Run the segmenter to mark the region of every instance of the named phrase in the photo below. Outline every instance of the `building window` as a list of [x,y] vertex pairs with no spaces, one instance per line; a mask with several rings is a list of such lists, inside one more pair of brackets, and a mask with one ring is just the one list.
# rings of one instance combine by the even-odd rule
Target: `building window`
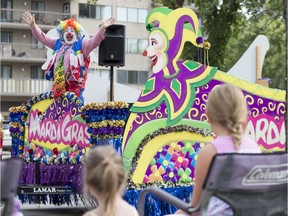
[[90,5],[84,4],[79,4],[79,17],[92,18],[100,20],[105,19],[107,19],[111,17],[112,15],[112,8],[111,6],[101,5],[96,5],[88,4]]
[[44,13],[45,9],[45,2],[43,1],[32,1],[31,4],[31,10],[36,11],[43,11]]
[[132,22],[145,23],[146,21],[146,17],[148,13],[148,10],[146,9],[128,8],[122,7],[117,7],[117,21]]
[[122,21],[126,22],[127,20],[127,8],[121,7],[117,7],[117,21]]
[[110,18],[112,14],[112,10],[111,6],[105,6],[101,5],[103,6],[96,5],[96,19],[103,20],[101,19],[106,19]]
[[1,78],[7,79],[11,79],[12,77],[12,66],[8,65],[1,65]]
[[139,39],[135,39],[127,38],[126,47],[125,46],[126,50],[126,53],[131,53],[135,54],[142,53],[148,46],[148,40]]
[[118,83],[127,84],[145,84],[148,78],[148,71],[140,71],[122,70],[118,70],[117,73],[117,81]]
[[148,14],[148,10],[146,9],[138,9],[138,22],[141,23],[146,23],[146,18]]
[[138,53],[137,44],[138,40],[136,39],[127,39],[127,53]]
[[2,0],[1,3],[1,8],[4,9],[8,9],[6,10],[1,10],[1,22],[11,22],[12,18],[12,10],[9,10],[13,8],[12,0]]
[[79,17],[83,17],[88,18],[90,17],[90,9],[89,5],[83,4],[79,4]]
[[44,71],[40,68],[42,67],[36,66],[31,66],[31,79],[44,79]]
[[31,48],[36,49],[44,49],[44,45],[31,34]]
[[138,83],[141,84],[145,84],[147,82],[148,78],[148,71],[142,71],[138,72]]
[[120,83],[124,84],[128,83],[128,76],[127,71],[123,70],[118,70],[117,73],[117,82]]
[[1,3],[1,8],[10,9],[12,9],[12,0],[2,0]]
[[0,53],[1,57],[8,57],[15,56],[15,51],[16,50],[12,49],[12,45],[13,41],[12,42],[13,34],[12,32],[2,32],[1,30],[1,38]]
[[139,39],[138,42],[138,53],[142,53],[141,54],[145,51],[143,50],[146,50],[148,46],[148,40]]
[[128,73],[128,84],[138,84],[138,75],[137,71],[127,71]]
[[11,32],[7,32],[1,31],[1,42],[4,43],[13,43],[13,33]]
[[94,75],[101,78],[105,79],[109,79],[110,75],[110,70],[108,69],[103,69],[89,68],[88,71],[89,74]]
[[137,16],[138,16],[137,13],[137,9],[135,8],[128,8],[128,17],[127,21],[130,22],[137,22],[138,21]]
[[45,12],[45,2],[43,1],[32,1],[31,4],[31,10],[36,12],[33,12],[34,15],[35,13],[35,20],[37,21],[44,22],[45,15],[46,14],[42,12]]

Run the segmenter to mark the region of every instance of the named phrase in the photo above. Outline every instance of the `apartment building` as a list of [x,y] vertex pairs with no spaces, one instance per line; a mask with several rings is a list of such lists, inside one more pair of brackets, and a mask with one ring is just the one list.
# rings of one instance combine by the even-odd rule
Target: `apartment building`
[[[13,106],[18,106],[24,103],[30,98],[43,92],[49,87],[49,81],[44,79],[44,72],[41,68],[47,59],[47,48],[33,37],[31,33],[30,28],[22,19],[23,12],[27,10],[35,15],[36,23],[45,33],[59,25],[59,20],[63,20],[72,17],[82,25],[89,37],[94,35],[101,21],[112,16],[116,17],[116,24],[120,24],[125,26],[125,65],[121,67],[113,67],[115,82],[123,84],[141,90],[151,72],[151,62],[147,57],[143,57],[142,53],[148,45],[148,33],[146,29],[145,20],[147,14],[152,7],[150,0],[98,0],[96,4],[87,5],[85,0],[1,0],[1,43],[0,47],[1,63],[1,78],[0,82],[1,106],[1,113],[4,118],[8,117],[8,109]],[[108,80],[112,67],[98,66],[98,47],[92,54],[94,58],[89,67],[89,74]],[[90,93],[100,94],[102,90],[95,87],[95,91]],[[104,92],[104,94],[109,94],[109,92]]]

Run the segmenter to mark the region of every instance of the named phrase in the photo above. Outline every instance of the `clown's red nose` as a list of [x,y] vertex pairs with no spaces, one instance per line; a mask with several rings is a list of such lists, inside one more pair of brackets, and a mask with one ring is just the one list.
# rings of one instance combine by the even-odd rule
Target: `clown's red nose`
[[147,51],[145,50],[142,54],[143,56],[147,56]]
[[71,37],[73,35],[71,34],[73,33],[69,32],[68,31],[67,36]]

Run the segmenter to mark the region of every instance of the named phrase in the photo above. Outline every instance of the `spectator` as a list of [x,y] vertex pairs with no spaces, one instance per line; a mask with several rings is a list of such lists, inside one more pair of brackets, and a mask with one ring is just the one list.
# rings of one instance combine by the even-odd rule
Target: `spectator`
[[136,209],[125,201],[122,197],[125,189],[126,181],[126,175],[121,157],[117,153],[112,146],[108,145],[98,146],[94,148],[89,150],[88,156],[85,158],[84,169],[84,192],[89,194],[96,199],[98,204],[97,208],[96,208],[85,213],[84,216],[120,216],[126,215],[133,216],[137,216],[139,215]]
[[[214,140],[204,146],[199,152],[195,172],[195,185],[192,196],[191,203],[193,207],[197,206],[200,202],[201,196],[203,191],[202,187],[209,169],[212,158],[217,154],[222,153],[230,153],[234,152],[243,153],[261,153],[259,145],[244,135],[248,113],[247,106],[244,96],[241,90],[232,85],[224,84],[214,88],[210,93],[206,104],[207,110],[208,121],[211,125],[212,131],[218,136]],[[208,208],[207,215],[217,215],[222,216],[229,215],[233,215],[233,212],[229,205],[217,197],[212,197],[209,203]],[[185,214],[183,211],[179,210],[175,214]]]

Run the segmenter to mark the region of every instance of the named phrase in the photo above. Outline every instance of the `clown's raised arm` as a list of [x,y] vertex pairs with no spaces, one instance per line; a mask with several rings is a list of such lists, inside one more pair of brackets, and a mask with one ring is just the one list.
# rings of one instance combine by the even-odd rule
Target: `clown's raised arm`
[[[25,21],[31,28],[32,33],[34,37],[46,46],[52,49],[53,49],[56,42],[57,38],[50,37],[47,35],[36,25],[35,20],[35,14],[31,15],[32,14],[28,11],[27,11],[23,13],[23,18]],[[97,47],[105,37],[104,33],[105,33],[106,28],[114,24],[116,18],[112,17],[106,20],[103,20],[99,26],[100,27],[99,29],[94,36],[90,39],[85,39],[83,42],[83,51],[87,51],[83,54],[85,55],[85,54],[89,55],[91,51]],[[73,39],[75,38],[69,39],[73,36],[72,35],[67,33],[69,32],[68,28],[69,26],[71,31],[75,33],[79,36],[83,37],[82,27],[76,22],[72,19],[70,19],[60,23],[60,24],[57,28],[58,34],[59,32],[59,37],[68,45],[72,45],[75,41],[73,40],[77,40],[77,38]],[[70,28],[75,28],[73,29]]]
[[31,15],[32,14],[28,11],[24,12],[22,17],[27,24],[31,27],[31,31],[34,37],[41,42],[41,43],[50,48],[53,50],[55,44],[57,40],[57,38],[50,37],[48,36],[36,25],[35,20],[35,14]]
[[46,46],[53,50],[53,54],[45,71],[45,78],[49,80],[54,80],[54,84],[52,88],[53,97],[57,98],[67,91],[73,92],[84,101],[82,96],[87,78],[87,73],[90,61],[89,55],[105,38],[105,32],[108,27],[114,24],[116,18],[112,18],[102,21],[99,28],[96,33],[91,39],[87,38],[84,38],[83,29],[80,24],[75,21],[71,18],[62,22],[57,26],[57,30],[59,37],[52,37],[46,34],[36,25],[34,15],[27,11],[23,14],[23,18],[27,24],[31,27],[31,31],[34,37]]

